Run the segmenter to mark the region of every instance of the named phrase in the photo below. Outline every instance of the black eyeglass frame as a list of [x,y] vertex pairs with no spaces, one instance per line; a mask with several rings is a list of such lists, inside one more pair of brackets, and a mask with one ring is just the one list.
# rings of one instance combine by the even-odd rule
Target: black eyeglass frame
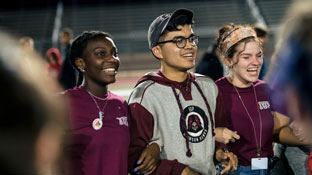
[[[197,35],[191,34],[193,35],[191,35],[187,38],[180,36],[175,38],[171,40],[163,41],[157,43],[156,45],[162,44],[166,43],[171,42],[175,43],[177,47],[181,49],[185,48],[186,44],[187,44],[187,40],[191,43],[195,44],[197,47],[198,43],[199,36]],[[184,43],[183,47],[179,47],[178,45],[178,41],[177,40],[180,39],[184,39],[181,41],[186,41],[182,43]],[[192,42],[191,39],[191,38],[194,38]]]

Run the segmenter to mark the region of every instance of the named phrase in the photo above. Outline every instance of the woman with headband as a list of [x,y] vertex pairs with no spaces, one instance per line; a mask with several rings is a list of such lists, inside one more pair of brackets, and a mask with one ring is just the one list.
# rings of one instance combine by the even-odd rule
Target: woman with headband
[[263,61],[263,52],[260,40],[259,41],[253,28],[247,25],[236,25],[231,23],[222,27],[219,31],[218,36],[218,52],[220,57],[229,69],[229,75],[216,81],[216,83],[220,90],[225,104],[225,109],[228,116],[230,124],[229,129],[237,131],[241,138],[235,142],[229,144],[228,149],[238,156],[239,165],[236,170],[230,174],[247,175],[251,174],[256,175],[266,175],[270,173],[271,159],[273,155],[272,142],[279,142],[285,144],[294,145],[303,144],[293,135],[292,130],[288,127],[289,119],[288,117],[277,112],[271,104],[271,100],[269,96],[269,88],[265,82],[258,80],[258,78]]

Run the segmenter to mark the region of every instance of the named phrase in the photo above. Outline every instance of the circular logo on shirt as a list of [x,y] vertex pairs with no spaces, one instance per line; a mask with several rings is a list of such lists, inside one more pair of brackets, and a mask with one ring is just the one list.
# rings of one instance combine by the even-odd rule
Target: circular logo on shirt
[[182,133],[182,134],[186,139],[186,131],[189,137],[189,141],[193,143],[198,143],[204,140],[208,133],[208,119],[204,111],[200,108],[196,106],[189,106],[184,109],[185,121],[181,116],[180,121],[180,129]]

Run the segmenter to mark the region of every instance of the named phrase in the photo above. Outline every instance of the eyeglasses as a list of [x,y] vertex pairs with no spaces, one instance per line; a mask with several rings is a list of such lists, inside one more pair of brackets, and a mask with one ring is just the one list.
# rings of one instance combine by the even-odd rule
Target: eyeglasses
[[196,45],[197,47],[199,36],[195,35],[192,35],[187,38],[181,36],[177,37],[172,40],[158,42],[157,45],[166,43],[171,42],[175,43],[178,48],[182,49],[186,46],[187,42],[187,40],[192,44]]

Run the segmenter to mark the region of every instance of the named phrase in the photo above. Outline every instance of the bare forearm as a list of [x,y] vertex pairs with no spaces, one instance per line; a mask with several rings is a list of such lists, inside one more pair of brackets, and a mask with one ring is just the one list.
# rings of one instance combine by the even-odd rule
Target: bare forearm
[[305,145],[309,143],[306,140],[302,141],[298,140],[293,133],[292,129],[290,127],[286,126],[285,126],[280,129],[279,133],[277,133],[274,137],[274,141],[284,144],[289,145],[295,146],[300,145]]

